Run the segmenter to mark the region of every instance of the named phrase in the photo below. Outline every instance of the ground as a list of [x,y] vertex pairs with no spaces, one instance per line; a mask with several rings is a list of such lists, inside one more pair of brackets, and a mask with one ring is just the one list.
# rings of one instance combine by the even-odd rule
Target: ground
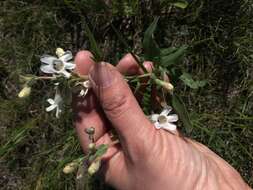
[[[61,172],[65,164],[81,156],[82,152],[72,126],[72,112],[67,112],[58,120],[51,114],[45,112],[46,99],[54,94],[47,82],[39,82],[33,85],[31,97],[21,100],[16,96],[21,88],[19,78],[20,74],[40,74],[38,69],[40,65],[39,57],[44,53],[53,54],[56,47],[62,47],[75,53],[82,49],[90,49],[90,44],[84,30],[84,22],[87,21],[98,43],[104,51],[106,60],[114,64],[126,53],[131,49],[138,55],[143,54],[142,41],[144,32],[156,15],[160,16],[155,38],[160,47],[179,47],[186,44],[190,47],[182,61],[175,68],[179,70],[190,73],[194,80],[205,80],[208,84],[198,89],[191,89],[179,80],[173,81],[176,91],[184,102],[189,113],[193,128],[191,132],[185,130],[180,122],[179,126],[184,134],[205,144],[235,167],[249,184],[253,187],[253,61],[253,0],[234,1],[210,0],[192,0],[186,9],[177,8],[167,1],[154,2],[149,0],[105,1],[111,9],[105,9],[98,0],[94,1],[89,0],[77,1],[43,1],[7,0],[0,2],[0,109],[0,189],[75,189],[75,174],[66,175]],[[122,45],[110,26],[112,22],[129,44],[129,50]],[[96,181],[88,184],[86,189],[106,189],[103,183]]]

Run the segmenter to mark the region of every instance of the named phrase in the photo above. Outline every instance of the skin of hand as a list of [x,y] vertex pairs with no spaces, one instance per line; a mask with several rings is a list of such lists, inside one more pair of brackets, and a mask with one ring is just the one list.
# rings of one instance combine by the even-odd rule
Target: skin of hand
[[[206,147],[198,142],[171,134],[163,130],[157,130],[144,114],[138,104],[127,83],[123,78],[122,74],[141,74],[142,72],[133,58],[129,53],[123,57],[115,67],[107,63],[95,64],[89,51],[81,51],[75,56],[76,72],[83,74],[88,74],[92,85],[92,90],[83,98],[75,97],[73,102],[74,118],[74,123],[83,151],[87,153],[89,141],[87,134],[83,131],[87,128],[93,126],[95,129],[95,140],[97,145],[110,143],[112,142],[109,132],[110,128],[114,128],[121,143],[111,146],[103,157],[103,167],[101,169],[107,183],[120,190],[191,190],[249,190],[250,188],[242,179],[238,172],[216,154]],[[150,73],[153,65],[149,62],[143,62],[144,65]]]

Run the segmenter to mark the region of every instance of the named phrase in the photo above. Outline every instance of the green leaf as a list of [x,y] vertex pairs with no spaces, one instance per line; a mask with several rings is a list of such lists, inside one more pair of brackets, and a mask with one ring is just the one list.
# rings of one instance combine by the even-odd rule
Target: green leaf
[[166,56],[170,54],[175,52],[178,48],[174,47],[168,47],[170,48],[165,48],[161,50],[161,54],[162,58],[164,56]]
[[106,153],[108,148],[108,145],[107,144],[103,144],[98,146],[96,151],[95,154],[90,156],[89,159],[91,161],[95,160],[96,158],[100,157]]
[[156,58],[160,56],[160,50],[156,42],[155,43],[154,35],[155,29],[156,29],[159,18],[160,17],[156,17],[149,27],[147,29],[144,34],[143,45],[144,55],[145,59],[151,61],[155,61]]
[[[163,56],[161,58],[161,65],[165,67],[167,67],[175,64],[179,62],[183,57],[187,49],[187,46],[182,46],[176,50],[172,50],[171,48],[171,53],[169,55]],[[167,52],[169,52],[168,49]]]
[[91,46],[91,52],[93,53],[94,59],[97,62],[102,61],[102,53],[97,44],[93,34],[92,33],[86,22],[85,21],[84,26],[86,34],[89,39]]
[[101,157],[104,153],[105,154],[108,148],[108,145],[107,144],[103,144],[99,146],[98,146],[97,150],[95,154],[97,157]]
[[193,80],[192,76],[188,73],[183,73],[180,77],[180,78],[184,83],[184,84],[193,89],[197,89],[201,87],[204,87],[207,83],[207,81],[205,80]]
[[11,136],[8,137],[8,141],[7,143],[0,146],[0,157],[1,157],[11,152],[16,149],[18,145],[22,145],[27,138],[27,136],[30,130],[35,126],[38,119],[36,118],[34,119],[32,119],[25,122],[23,126],[18,127],[12,131]]
[[180,0],[180,1],[173,3],[174,6],[179,8],[184,9],[188,7],[189,3],[188,2],[184,0]]
[[111,26],[113,30],[116,34],[119,40],[125,47],[126,48],[127,48],[127,51],[131,51],[129,50],[128,49],[129,49],[129,45],[128,44],[124,38],[120,33],[115,27],[112,23]]
[[173,94],[172,97],[172,105],[175,110],[179,116],[179,117],[183,124],[185,128],[187,133],[190,133],[192,130],[192,125],[190,120],[189,115],[185,106],[183,102],[180,98],[180,97],[175,94]]

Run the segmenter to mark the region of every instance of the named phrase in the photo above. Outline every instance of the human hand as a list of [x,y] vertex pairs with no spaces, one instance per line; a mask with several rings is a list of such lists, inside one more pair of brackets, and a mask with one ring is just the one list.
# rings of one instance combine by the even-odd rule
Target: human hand
[[[103,157],[104,164],[102,170],[104,173],[105,181],[117,189],[128,190],[166,190],[170,189],[175,190],[193,189],[206,190],[224,190],[229,189],[242,190],[250,189],[242,179],[238,172],[222,159],[213,152],[203,145],[192,140],[174,135],[163,130],[157,130],[144,114],[138,104],[128,85],[120,73],[127,74],[140,74],[141,70],[129,53],[115,67],[107,63],[103,63],[95,65],[91,57],[91,53],[87,51],[82,51],[77,54],[75,61],[79,74],[89,74],[90,79],[92,86],[92,90],[83,98],[79,97],[75,99],[73,107],[75,114],[75,127],[84,152],[88,152],[89,139],[83,131],[91,126],[95,128],[95,140],[97,145],[104,144],[108,144],[112,142],[109,132],[110,128],[114,128],[121,142],[109,148],[107,152]],[[144,65],[150,72],[151,68],[150,62],[145,62]]]

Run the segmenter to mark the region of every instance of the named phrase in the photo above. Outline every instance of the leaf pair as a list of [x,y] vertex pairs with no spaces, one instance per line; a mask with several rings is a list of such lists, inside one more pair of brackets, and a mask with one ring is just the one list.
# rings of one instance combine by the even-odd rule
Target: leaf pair
[[183,73],[180,77],[180,78],[184,83],[184,84],[193,89],[197,89],[201,87],[204,87],[207,83],[207,81],[205,80],[194,80],[190,74],[188,73]]
[[185,45],[178,48],[174,48],[174,47],[167,48],[163,50],[162,49],[161,66],[166,67],[168,67],[174,65],[180,61],[181,61],[181,60],[186,52],[187,48],[187,46]]

